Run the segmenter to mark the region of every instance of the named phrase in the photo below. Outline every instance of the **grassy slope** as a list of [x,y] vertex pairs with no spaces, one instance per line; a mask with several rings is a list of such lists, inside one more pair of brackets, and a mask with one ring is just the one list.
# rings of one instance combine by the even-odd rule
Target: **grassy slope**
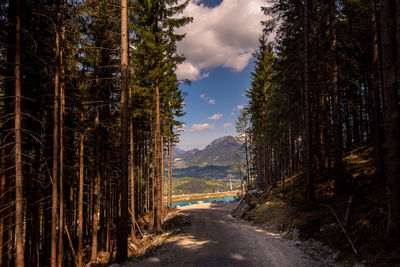
[[[304,180],[302,175],[292,177],[283,185],[279,184],[274,188],[263,192],[260,196],[246,199],[250,207],[243,217],[261,226],[267,226],[283,233],[293,231],[296,227],[300,232],[300,239],[304,240],[312,238],[323,242],[333,248],[340,250],[340,259],[350,261],[366,260],[368,265],[388,266],[400,264],[400,238],[387,237],[386,232],[387,215],[385,183],[374,179],[373,150],[365,148],[344,158],[349,182],[348,186],[349,190],[339,197],[334,196],[334,180],[328,173],[325,177],[316,179],[316,188],[317,202],[313,208],[306,209],[304,202]],[[332,208],[338,216],[342,224],[344,224],[346,211],[350,207],[347,225],[345,227],[360,256],[355,256],[345,236],[339,226],[330,208]],[[350,196],[352,196],[352,202],[349,206]]]

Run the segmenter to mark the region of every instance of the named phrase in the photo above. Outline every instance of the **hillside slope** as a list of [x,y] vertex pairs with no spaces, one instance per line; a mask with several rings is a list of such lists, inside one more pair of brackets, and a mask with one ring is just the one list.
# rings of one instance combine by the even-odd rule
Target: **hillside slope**
[[[400,254],[399,237],[387,236],[386,232],[387,218],[386,195],[385,184],[374,178],[373,148],[365,148],[347,155],[344,159],[348,181],[348,191],[339,196],[334,196],[334,184],[333,177],[323,178],[318,178],[315,185],[317,202],[310,208],[305,205],[304,196],[304,175],[300,173],[275,186],[264,191],[259,191],[247,196],[243,202],[239,216],[252,221],[257,225],[270,230],[277,231],[291,239],[312,240],[317,240],[334,249],[340,251],[339,260],[350,262],[366,261],[367,266],[400,266]],[[353,241],[355,252],[346,235]],[[347,230],[345,234],[340,224]]]

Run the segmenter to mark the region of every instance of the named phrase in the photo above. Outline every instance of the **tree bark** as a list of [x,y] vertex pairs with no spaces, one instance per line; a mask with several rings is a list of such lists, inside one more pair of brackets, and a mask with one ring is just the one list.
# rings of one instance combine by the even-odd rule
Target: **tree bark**
[[[134,139],[133,122],[133,118],[131,115],[129,121],[130,122],[129,131],[130,142],[129,167],[130,171],[129,172],[131,185],[130,189],[131,193],[131,199],[130,204],[131,214],[130,212],[131,218],[131,240],[132,242],[136,242],[136,220],[135,215],[136,217],[135,202],[136,193],[135,190],[135,170],[136,170],[134,154],[135,153],[134,148]],[[132,90],[129,90],[129,105],[132,109]]]
[[20,0],[16,0],[16,16],[15,33],[16,37],[15,42],[15,124],[14,128],[15,132],[15,192],[15,234],[16,256],[16,261],[15,263],[17,267],[24,266],[24,249],[23,242],[24,244],[23,235],[23,185],[22,162],[22,149],[21,126],[22,115],[21,108],[21,96],[22,92],[21,85],[21,7]]
[[127,231],[128,209],[128,165],[129,161],[128,159],[129,155],[128,150],[128,108],[127,98],[128,84],[128,32],[127,23],[128,17],[127,0],[121,0],[121,101],[120,105],[121,113],[121,164],[120,189],[120,193],[121,199],[119,225],[117,241],[117,262],[122,263],[127,257],[127,239],[128,235]]
[[[61,267],[63,262],[63,254],[64,218],[64,183],[63,185],[64,168],[63,163],[64,165],[64,125],[65,103],[65,91],[64,93],[65,85],[64,81],[65,77],[65,68],[63,58],[63,50],[64,48],[63,43],[65,39],[65,28],[64,21],[61,21],[61,43],[59,56],[61,80],[60,81],[60,112],[59,116],[60,130],[60,136],[59,140],[60,144],[59,159],[59,181],[60,185],[59,200],[59,227],[58,262],[58,266]],[[65,6],[65,0],[63,0],[63,11]]]
[[312,174],[311,163],[311,148],[310,115],[310,102],[309,79],[309,14],[308,16],[309,8],[309,0],[304,0],[304,95],[304,142],[305,164],[305,170],[307,186],[307,200],[311,203],[315,202],[314,181]]
[[[173,148],[172,139],[169,144],[169,160],[168,185],[168,207],[172,208],[172,177],[173,159]],[[172,132],[171,133],[172,135]]]
[[[95,149],[95,175],[93,183],[94,183],[93,205],[92,239],[91,256],[91,263],[95,263],[97,259],[98,234],[99,215],[100,209],[100,197],[99,199],[100,191],[100,171],[99,162],[100,158],[99,153],[100,148],[99,143],[100,143],[99,136],[100,135],[99,128],[99,119],[100,113],[99,109],[96,110],[95,123],[96,140]],[[100,86],[99,82],[97,86]]]
[[157,78],[156,87],[156,120],[155,143],[155,162],[156,160],[155,169],[155,191],[156,195],[155,212],[155,216],[156,230],[161,233],[161,214],[162,205],[161,170],[161,149],[162,151],[161,143],[161,139],[160,112],[160,96],[159,89],[158,80]]
[[388,225],[387,227],[388,233],[393,233],[400,234],[400,145],[400,116],[398,101],[397,70],[395,53],[396,49],[396,23],[395,12],[399,7],[396,1],[390,0],[382,0],[381,4],[382,8],[381,23],[383,51],[382,50],[383,63],[384,107],[385,107],[384,116],[384,133],[385,137],[384,144],[387,182],[388,202]]
[[337,53],[336,19],[336,1],[332,0],[330,4],[330,34],[331,42],[330,46],[331,58],[331,82],[333,94],[333,125],[334,147],[334,158],[335,180],[335,191],[336,195],[342,194],[345,186],[344,171],[342,152],[343,148],[342,127],[340,109],[340,94],[338,80],[338,70],[336,53]]
[[[3,147],[1,150],[1,166],[0,171],[1,169],[0,188],[0,207],[4,207],[6,204],[5,197],[7,193],[6,192],[6,168],[7,164],[6,155],[6,148]],[[5,221],[6,214],[4,211],[0,211],[0,266],[3,266],[3,248],[4,240],[3,242],[4,237]]]
[[380,84],[380,73],[379,68],[380,64],[379,53],[378,23],[377,18],[376,1],[374,0],[374,9],[372,13],[373,45],[372,66],[372,100],[373,104],[372,111],[372,132],[374,148],[375,158],[375,176],[376,180],[383,180],[383,174],[384,170],[383,165],[382,136],[382,122],[381,107]]
[[80,142],[79,155],[80,161],[79,166],[79,184],[78,207],[78,218],[79,222],[78,227],[78,266],[81,267],[83,266],[83,208],[84,176],[84,125],[83,127],[84,119],[84,113],[85,112],[81,111],[81,126],[82,128],[80,134]]

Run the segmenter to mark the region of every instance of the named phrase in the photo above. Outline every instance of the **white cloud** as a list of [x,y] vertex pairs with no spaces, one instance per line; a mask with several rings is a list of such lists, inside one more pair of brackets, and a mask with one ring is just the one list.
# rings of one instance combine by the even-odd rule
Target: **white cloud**
[[206,94],[202,94],[201,93],[200,98],[207,101],[211,104],[215,104],[215,100],[213,99],[209,99],[211,98],[205,95]]
[[223,126],[223,128],[227,128],[232,126],[232,123],[225,123]]
[[232,112],[229,114],[232,116],[234,116],[234,113]]
[[207,118],[210,120],[219,120],[222,116],[222,114],[218,113],[213,115]]
[[179,33],[186,33],[186,37],[177,45],[178,52],[186,56],[187,62],[183,63],[178,69],[181,75],[185,72],[187,77],[196,78],[202,77],[201,72],[202,69],[220,66],[230,68],[234,71],[241,71],[246,67],[254,52],[258,45],[258,38],[262,32],[262,26],[259,22],[267,19],[261,10],[261,6],[268,6],[267,0],[223,0],[220,5],[213,8],[206,7],[198,0],[192,0],[184,11],[183,15],[193,17],[193,23],[187,25],[179,29]]
[[215,126],[212,124],[204,123],[202,124],[193,124],[191,128],[187,131],[190,132],[194,132],[207,130],[211,129],[215,129]]
[[187,79],[192,81],[197,80],[199,80],[205,78],[209,76],[209,74],[208,72],[204,73],[201,73],[200,69],[196,67],[191,63],[187,61],[185,61],[177,67],[176,73],[179,80]]
[[238,110],[242,110],[244,107],[244,105],[237,105],[236,108]]

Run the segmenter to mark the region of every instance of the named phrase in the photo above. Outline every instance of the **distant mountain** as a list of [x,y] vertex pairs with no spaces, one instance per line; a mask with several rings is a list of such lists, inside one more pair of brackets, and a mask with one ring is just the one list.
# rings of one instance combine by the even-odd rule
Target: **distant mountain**
[[173,158],[177,158],[179,157],[187,151],[185,151],[176,147],[173,149]]
[[241,143],[231,136],[226,136],[217,139],[210,143],[207,147],[202,150],[196,149],[190,150],[180,154],[176,154],[175,158],[175,162],[179,162],[178,167],[192,166],[207,165],[231,165],[234,163],[238,153],[240,153]]

